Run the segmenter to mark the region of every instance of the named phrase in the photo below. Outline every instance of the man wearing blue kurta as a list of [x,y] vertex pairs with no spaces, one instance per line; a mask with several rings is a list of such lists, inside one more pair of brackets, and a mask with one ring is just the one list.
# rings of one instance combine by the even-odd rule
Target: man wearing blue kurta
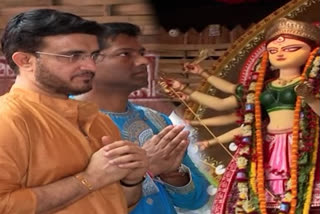
[[[134,208],[130,213],[135,214],[175,214],[175,206],[190,210],[197,209],[207,203],[209,197],[207,193],[208,182],[198,170],[189,157],[186,152],[188,144],[188,131],[183,131],[184,126],[173,126],[169,118],[163,114],[148,108],[132,104],[128,100],[129,93],[147,85],[147,69],[148,61],[144,54],[145,50],[138,41],[138,37],[140,30],[137,26],[127,23],[109,23],[103,25],[105,29],[103,44],[102,54],[106,55],[104,61],[98,64],[94,87],[92,91],[77,98],[97,103],[102,112],[110,116],[120,130],[123,139],[139,144],[146,151],[150,163],[149,170],[143,185],[143,196]],[[136,183],[122,183],[123,188],[131,188]]]
[[[177,206],[187,209],[196,209],[204,205],[208,199],[208,195],[206,191],[208,184],[202,175],[195,166],[187,154],[185,154],[182,161],[182,167],[184,167],[186,173],[190,178],[188,183],[181,187],[176,187],[167,183],[162,181],[160,176],[152,180],[149,175],[143,185],[143,197],[131,213],[137,214],[146,213],[176,213],[173,206]],[[128,102],[127,109],[124,113],[120,113],[110,112],[103,110],[102,111],[110,116],[111,118],[116,124],[121,132],[122,138],[134,142],[139,142],[140,147],[155,134],[156,134],[165,127],[171,124],[170,119],[165,115],[145,107],[139,106]]]

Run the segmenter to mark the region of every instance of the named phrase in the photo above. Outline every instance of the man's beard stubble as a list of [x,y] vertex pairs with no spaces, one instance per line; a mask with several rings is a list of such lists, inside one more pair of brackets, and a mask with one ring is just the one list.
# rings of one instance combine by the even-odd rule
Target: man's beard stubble
[[92,80],[88,81],[85,82],[88,84],[83,84],[83,86],[81,87],[75,87],[71,86],[71,82],[74,77],[81,75],[86,74],[88,73],[92,75],[93,78],[94,74],[94,73],[90,71],[83,71],[79,74],[75,75],[70,78],[70,83],[67,82],[63,80],[56,75],[50,72],[50,69],[43,64],[38,61],[37,66],[37,68],[35,72],[35,77],[36,81],[40,86],[42,88],[46,90],[47,91],[53,92],[58,94],[69,95],[77,95],[88,92],[92,89]]

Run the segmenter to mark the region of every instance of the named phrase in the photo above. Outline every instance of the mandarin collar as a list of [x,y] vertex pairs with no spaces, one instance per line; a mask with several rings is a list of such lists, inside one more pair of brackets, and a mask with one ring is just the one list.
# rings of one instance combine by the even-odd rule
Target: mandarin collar
[[72,99],[66,98],[67,99],[53,97],[36,92],[31,90],[25,89],[15,84],[14,84],[11,89],[9,93],[20,97],[25,100],[28,100],[32,102],[42,104],[54,111],[71,122],[76,123],[81,127],[85,126],[89,129],[88,125],[90,126],[92,122],[99,112],[99,107],[95,104],[84,101],[80,101]]

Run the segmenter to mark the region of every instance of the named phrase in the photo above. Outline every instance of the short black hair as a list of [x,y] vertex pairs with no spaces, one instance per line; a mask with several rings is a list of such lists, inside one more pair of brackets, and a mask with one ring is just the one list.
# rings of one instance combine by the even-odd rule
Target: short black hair
[[18,66],[13,62],[12,57],[13,54],[18,51],[33,53],[41,47],[42,43],[42,38],[48,36],[52,36],[65,34],[80,33],[95,35],[99,38],[102,34],[102,27],[97,22],[86,20],[76,15],[51,9],[37,9],[21,13],[17,15],[10,20],[5,28],[1,41],[2,50],[10,67],[18,74]]
[[112,40],[111,41],[120,34],[124,34],[128,36],[135,37],[139,36],[141,33],[141,29],[137,25],[125,22],[112,22],[108,23],[105,23],[101,24],[103,28],[103,37],[105,42],[102,44],[104,44],[102,48],[107,48],[108,44],[107,45],[108,40]]

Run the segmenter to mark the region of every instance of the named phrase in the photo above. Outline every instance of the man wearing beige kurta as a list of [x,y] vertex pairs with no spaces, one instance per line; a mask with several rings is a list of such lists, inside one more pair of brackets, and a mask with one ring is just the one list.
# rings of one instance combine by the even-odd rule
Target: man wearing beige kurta
[[17,79],[11,91],[0,99],[0,214],[26,214],[37,213],[82,214],[127,213],[129,207],[134,205],[139,199],[141,195],[141,185],[148,163],[145,152],[137,146],[130,142],[120,140],[119,131],[109,118],[99,113],[97,106],[87,102],[82,102],[68,99],[68,94],[80,94],[90,90],[96,67],[95,63],[101,59],[97,40],[100,27],[94,22],[86,21],[74,15],[53,10],[42,9],[22,13],[10,20],[4,32],[1,43],[3,51],[11,68],[17,73]]

